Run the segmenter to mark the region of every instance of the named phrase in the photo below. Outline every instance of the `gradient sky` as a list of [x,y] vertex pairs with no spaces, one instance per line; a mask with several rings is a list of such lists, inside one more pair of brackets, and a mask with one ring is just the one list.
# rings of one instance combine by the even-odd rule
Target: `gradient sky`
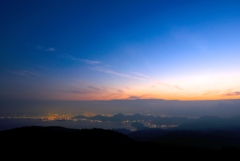
[[0,0],[0,99],[5,100],[13,99],[34,100],[97,100],[151,98],[171,100],[201,100],[224,99],[235,99],[240,98],[240,1],[223,0],[88,0]]

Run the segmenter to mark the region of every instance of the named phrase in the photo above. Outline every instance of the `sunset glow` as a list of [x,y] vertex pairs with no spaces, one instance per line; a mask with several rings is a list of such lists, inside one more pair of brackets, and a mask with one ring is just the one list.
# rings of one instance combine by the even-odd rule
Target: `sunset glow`
[[96,1],[92,3],[88,1],[63,1],[59,2],[53,1],[12,1],[3,1],[0,6],[2,23],[0,27],[1,31],[0,66],[0,99],[5,100],[98,100],[125,99],[146,99],[150,98],[172,100],[187,100],[240,99],[240,62],[240,52],[239,39],[240,35],[239,2],[235,1],[175,1],[155,0],[138,2],[134,1]]

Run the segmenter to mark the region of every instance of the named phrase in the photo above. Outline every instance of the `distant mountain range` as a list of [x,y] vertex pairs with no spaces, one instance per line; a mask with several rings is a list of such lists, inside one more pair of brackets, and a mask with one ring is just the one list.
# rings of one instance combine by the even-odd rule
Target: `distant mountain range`
[[86,113],[97,114],[116,114],[120,112],[124,114],[133,114],[138,113],[146,115],[163,116],[170,116],[195,117],[199,117],[207,115],[223,117],[234,117],[240,115],[240,99],[218,100],[192,100],[186,101],[174,100],[152,99],[136,99],[126,100],[106,100],[84,101],[61,101],[25,100],[0,100],[0,117],[16,116],[16,114],[19,116],[39,116],[44,114],[48,111],[49,113],[76,114]]
[[240,128],[240,116],[225,118],[214,116],[203,116],[198,118],[178,117],[179,116],[170,117],[152,116],[137,114],[130,115],[126,115],[119,113],[109,117],[111,116],[106,116],[98,115],[90,117],[88,117],[81,115],[76,116],[73,118],[79,119],[83,119],[98,120],[102,121],[119,122],[130,121],[134,123],[131,125],[139,130],[145,129],[149,128],[140,123],[143,122],[147,122],[153,125],[160,127],[163,125],[175,125],[177,126],[173,128],[180,129],[191,130],[196,129],[200,130],[201,129],[222,129]]

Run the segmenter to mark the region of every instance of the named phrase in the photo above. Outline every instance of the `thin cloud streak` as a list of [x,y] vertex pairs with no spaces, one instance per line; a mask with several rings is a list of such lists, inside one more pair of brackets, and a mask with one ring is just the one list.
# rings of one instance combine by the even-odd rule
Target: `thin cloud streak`
[[179,90],[184,90],[178,86],[179,85],[174,85],[175,88]]
[[45,50],[47,51],[54,52],[56,49],[52,47],[47,49]]
[[56,90],[54,91],[62,93],[75,94],[82,94],[91,93],[89,91],[85,90]]
[[88,86],[88,88],[99,91],[102,89],[92,86]]
[[94,65],[101,64],[101,61],[93,60],[85,59],[77,58],[73,56],[69,55],[61,55],[61,57],[67,59],[75,61],[83,62],[90,65]]
[[23,71],[16,71],[12,73],[19,75],[20,76],[34,77],[38,77],[41,76],[37,73],[31,71],[25,70],[21,70]]
[[225,96],[240,96],[240,91],[236,91],[234,92],[230,92],[223,95]]
[[52,52],[56,51],[56,48],[52,47],[48,47],[48,48],[41,46],[37,46],[37,50],[47,51]]
[[121,77],[129,78],[134,79],[141,80],[145,80],[145,79],[129,75],[117,72],[110,69],[103,67],[97,66],[94,68],[92,69],[100,72],[111,74],[114,75]]
[[132,73],[134,74],[145,78],[149,78],[150,77],[146,75],[141,73],[135,72]]
[[101,62],[100,61],[92,60],[85,59],[81,59],[80,61],[85,62],[87,64],[94,65],[101,64]]
[[110,74],[115,75],[121,77],[129,78],[133,79],[142,80],[147,80],[145,79],[149,77],[145,75],[140,73],[134,72],[134,74],[140,76],[140,77],[130,75],[117,72],[106,67],[100,66],[98,65],[103,64],[101,61],[93,60],[83,59],[74,57],[70,55],[64,55],[60,57],[68,59],[75,61],[83,62],[87,64],[92,65],[94,66],[93,70],[101,72]]

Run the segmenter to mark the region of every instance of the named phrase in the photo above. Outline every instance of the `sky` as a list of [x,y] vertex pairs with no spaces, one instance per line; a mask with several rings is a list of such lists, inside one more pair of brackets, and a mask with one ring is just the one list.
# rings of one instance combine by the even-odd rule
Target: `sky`
[[240,15],[240,1],[225,0],[102,0],[0,0],[0,100],[66,100],[70,101],[134,99],[194,100],[215,100],[236,99],[240,98]]

